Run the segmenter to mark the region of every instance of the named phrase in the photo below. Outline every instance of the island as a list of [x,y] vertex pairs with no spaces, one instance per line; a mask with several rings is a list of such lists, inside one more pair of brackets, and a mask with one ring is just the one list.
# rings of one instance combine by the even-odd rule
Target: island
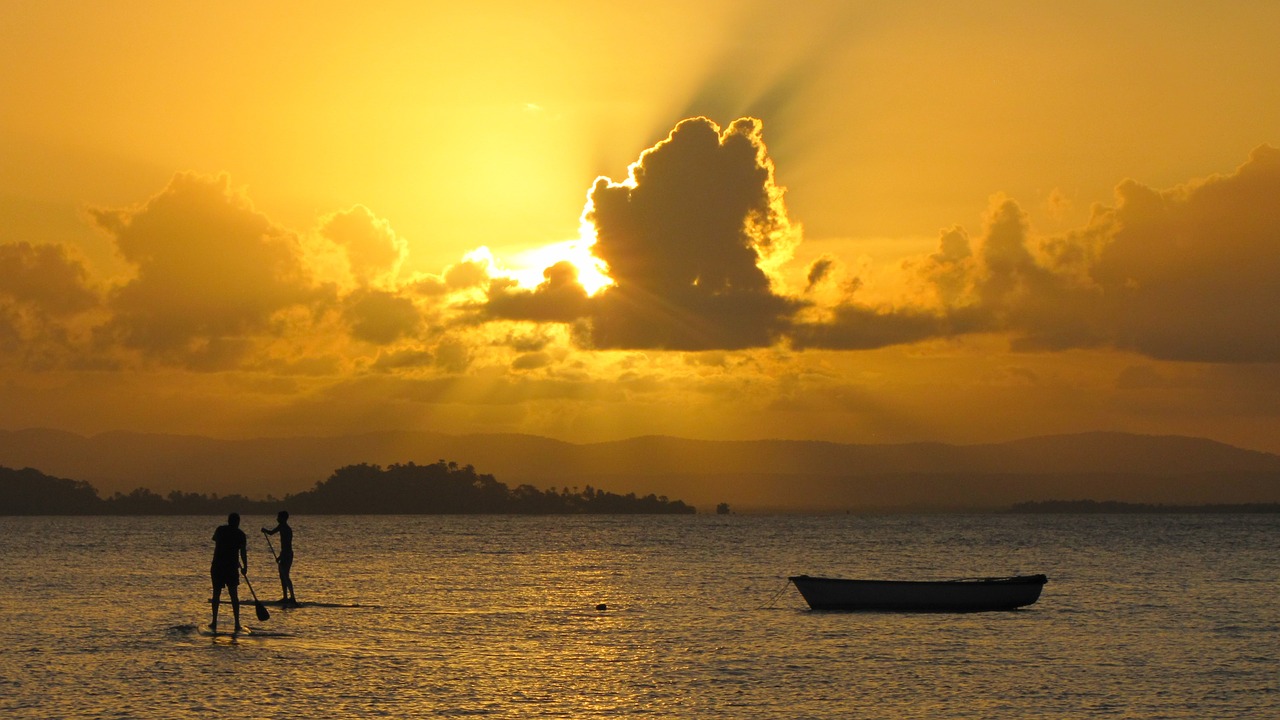
[[487,474],[478,473],[474,467],[441,460],[433,464],[351,465],[340,468],[309,490],[279,498],[252,499],[239,494],[224,495],[174,491],[164,496],[143,488],[102,498],[89,482],[49,476],[33,468],[15,469],[0,467],[0,515],[195,515],[237,512],[245,514],[271,514],[285,506],[295,513],[331,514],[694,514],[696,508],[681,501],[655,495],[619,494],[586,487],[540,489],[525,483],[512,489]]

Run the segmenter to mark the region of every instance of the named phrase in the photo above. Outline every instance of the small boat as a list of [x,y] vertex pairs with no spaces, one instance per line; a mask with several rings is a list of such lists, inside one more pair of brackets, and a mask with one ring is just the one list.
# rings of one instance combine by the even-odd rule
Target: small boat
[[1042,574],[994,578],[976,578],[936,581],[909,581],[838,579],[802,575],[789,578],[813,610],[904,612],[972,612],[1010,610],[1036,603],[1048,578]]

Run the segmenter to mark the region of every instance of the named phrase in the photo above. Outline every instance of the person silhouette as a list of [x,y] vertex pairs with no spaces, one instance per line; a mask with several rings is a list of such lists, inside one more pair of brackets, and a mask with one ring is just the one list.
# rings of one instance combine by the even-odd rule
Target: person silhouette
[[294,557],[292,541],[293,537],[293,530],[288,524],[289,512],[282,510],[277,515],[277,527],[270,529],[263,527],[262,532],[266,535],[280,534],[280,553],[276,558],[282,590],[281,604],[297,604],[296,596],[290,574]]
[[238,583],[240,573],[247,572],[247,540],[244,532],[239,529],[240,517],[238,513],[233,512],[228,515],[227,524],[218,527],[213,534],[215,548],[210,570],[213,590],[211,631],[217,632],[219,610],[222,588],[226,587],[233,612],[235,623],[235,632],[240,632],[242,628],[239,617]]

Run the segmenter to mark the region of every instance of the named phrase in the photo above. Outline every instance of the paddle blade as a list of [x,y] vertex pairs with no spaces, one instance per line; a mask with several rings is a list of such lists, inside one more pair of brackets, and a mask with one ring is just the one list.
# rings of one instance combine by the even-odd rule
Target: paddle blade
[[270,616],[265,606],[260,601],[255,603],[255,607],[256,615],[259,621],[268,621]]

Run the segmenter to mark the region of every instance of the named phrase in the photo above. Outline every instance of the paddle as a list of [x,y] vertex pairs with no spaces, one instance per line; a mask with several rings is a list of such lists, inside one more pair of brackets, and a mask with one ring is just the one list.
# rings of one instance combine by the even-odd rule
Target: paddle
[[241,569],[242,573],[254,599],[256,615],[259,621],[265,621],[269,620],[270,615],[263,603],[259,601],[254,591],[245,571]]
[[[263,535],[268,544],[271,553],[278,567],[280,564],[280,558],[277,554],[271,541],[269,535],[265,529],[263,529]],[[289,600],[286,598],[282,598],[281,603],[282,606],[286,606],[291,603],[296,606],[298,605],[296,598]]]
[[264,528],[263,532],[264,538],[267,542],[271,553],[275,561],[279,566],[280,560],[276,552],[268,534]]

